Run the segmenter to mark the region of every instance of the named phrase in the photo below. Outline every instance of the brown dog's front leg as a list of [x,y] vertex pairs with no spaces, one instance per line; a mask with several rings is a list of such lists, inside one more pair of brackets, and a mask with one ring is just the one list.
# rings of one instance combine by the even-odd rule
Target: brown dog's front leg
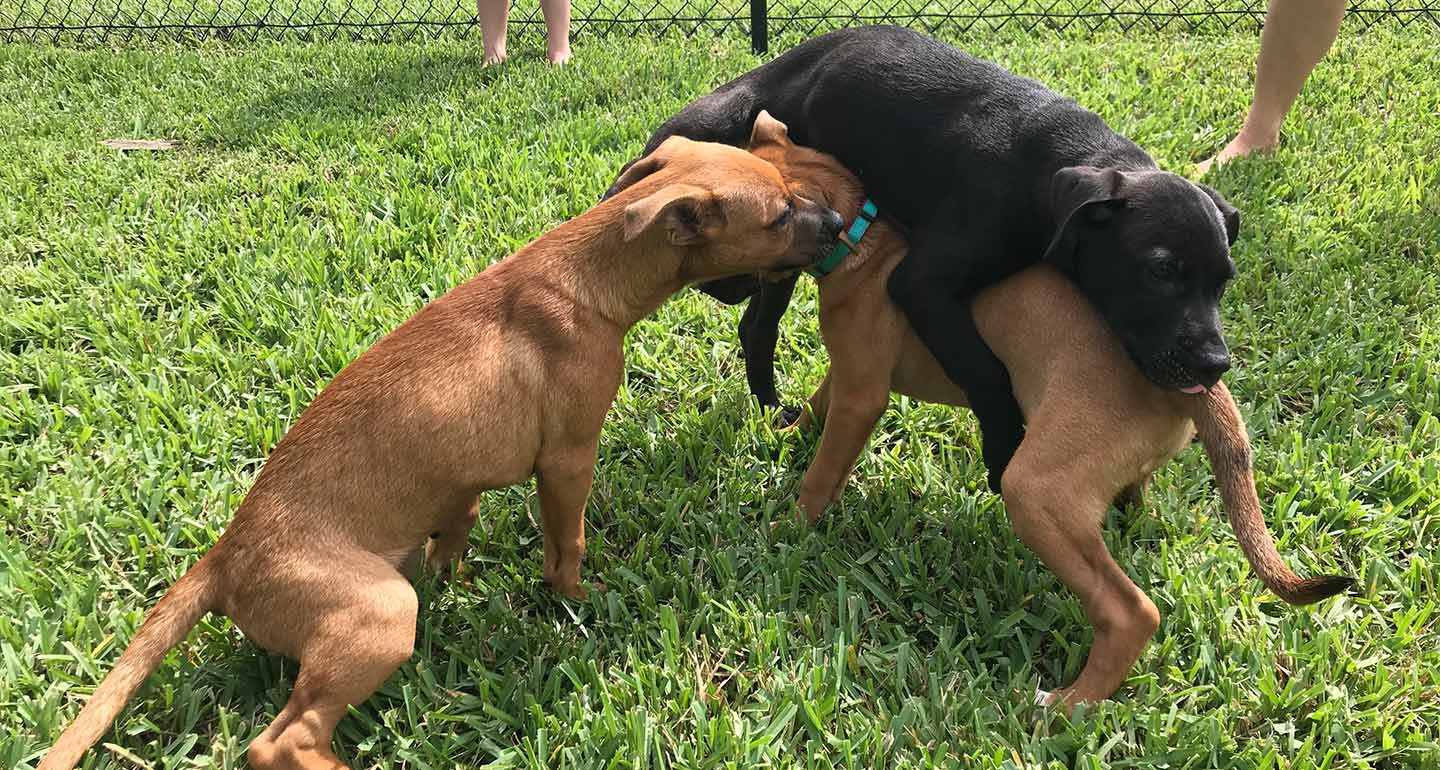
[[809,401],[796,420],[783,430],[805,431],[814,425],[820,422],[822,417],[827,414],[829,402],[830,376],[828,370],[826,376],[810,397]]
[[468,547],[468,534],[478,519],[479,509],[478,497],[462,515],[456,517],[430,538],[425,549],[425,561],[427,568],[436,574],[447,578],[453,575],[458,562],[464,555]]
[[833,367],[817,397],[825,390],[828,403],[820,446],[815,457],[802,480],[797,515],[804,515],[812,525],[819,519],[827,506],[838,499],[848,476],[888,403],[888,383],[860,381],[851,386],[849,379]]
[[540,496],[544,546],[543,580],[554,590],[572,599],[583,600],[588,592],[580,583],[579,572],[585,553],[585,527],[584,514],[587,500],[593,481],[595,453],[593,448],[587,452],[571,452],[537,469],[538,489]]
[[1128,485],[1120,491],[1113,503],[1114,507],[1123,512],[1132,509],[1140,510],[1144,505],[1146,488],[1149,477],[1147,473],[1146,478]]
[[1111,696],[1120,686],[1159,626],[1159,613],[1150,598],[1134,584],[1113,559],[1105,545],[1098,525],[1107,501],[1076,495],[1077,485],[1069,474],[1047,474],[1026,463],[1024,443],[1003,478],[1003,496],[1017,536],[1080,598],[1085,614],[1094,627],[1094,644],[1078,679],[1069,687],[1052,694],[1047,703],[1060,702],[1068,709],[1081,702],[1095,702]]

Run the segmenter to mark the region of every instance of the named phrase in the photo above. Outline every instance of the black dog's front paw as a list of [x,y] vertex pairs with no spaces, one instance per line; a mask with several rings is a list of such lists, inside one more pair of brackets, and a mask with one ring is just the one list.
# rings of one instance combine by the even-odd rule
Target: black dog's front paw
[[801,409],[787,407],[782,405],[778,410],[776,417],[777,428],[783,429],[788,428],[796,424],[802,413]]

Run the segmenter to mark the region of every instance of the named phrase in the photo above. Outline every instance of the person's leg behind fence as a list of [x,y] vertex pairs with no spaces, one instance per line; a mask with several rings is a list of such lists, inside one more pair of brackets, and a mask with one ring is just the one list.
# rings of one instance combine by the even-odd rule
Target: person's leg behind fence
[[1346,0],[1270,0],[1257,61],[1253,103],[1239,132],[1217,155],[1201,163],[1197,170],[1203,175],[1213,166],[1259,151],[1271,151],[1278,143],[1281,125],[1311,72],[1329,49],[1337,35],[1346,6]]
[[502,63],[507,58],[506,43],[509,0],[476,0],[477,12],[480,21],[484,50],[484,64],[489,65]]
[[569,0],[539,0],[547,28],[547,60],[554,64],[565,64],[571,57],[569,35],[571,8]]

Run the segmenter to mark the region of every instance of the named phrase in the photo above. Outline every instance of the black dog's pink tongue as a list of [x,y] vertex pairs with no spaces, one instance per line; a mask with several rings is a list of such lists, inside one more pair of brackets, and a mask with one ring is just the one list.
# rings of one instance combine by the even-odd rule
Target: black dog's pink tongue
[[1207,392],[1207,388],[1200,383],[1180,389],[1182,393],[1191,394],[1201,394]]

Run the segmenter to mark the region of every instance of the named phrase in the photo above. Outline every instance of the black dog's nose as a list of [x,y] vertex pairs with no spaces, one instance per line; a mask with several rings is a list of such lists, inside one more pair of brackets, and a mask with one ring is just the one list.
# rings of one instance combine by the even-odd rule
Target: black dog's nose
[[1190,366],[1199,382],[1207,388],[1212,387],[1231,366],[1230,358],[1227,351],[1222,349],[1218,351],[1202,352],[1196,355]]
[[1208,388],[1214,385],[1231,366],[1228,347],[1220,333],[1215,331],[1197,333],[1187,333],[1179,335],[1177,342],[1182,353],[1182,361],[1196,378],[1200,384]]

